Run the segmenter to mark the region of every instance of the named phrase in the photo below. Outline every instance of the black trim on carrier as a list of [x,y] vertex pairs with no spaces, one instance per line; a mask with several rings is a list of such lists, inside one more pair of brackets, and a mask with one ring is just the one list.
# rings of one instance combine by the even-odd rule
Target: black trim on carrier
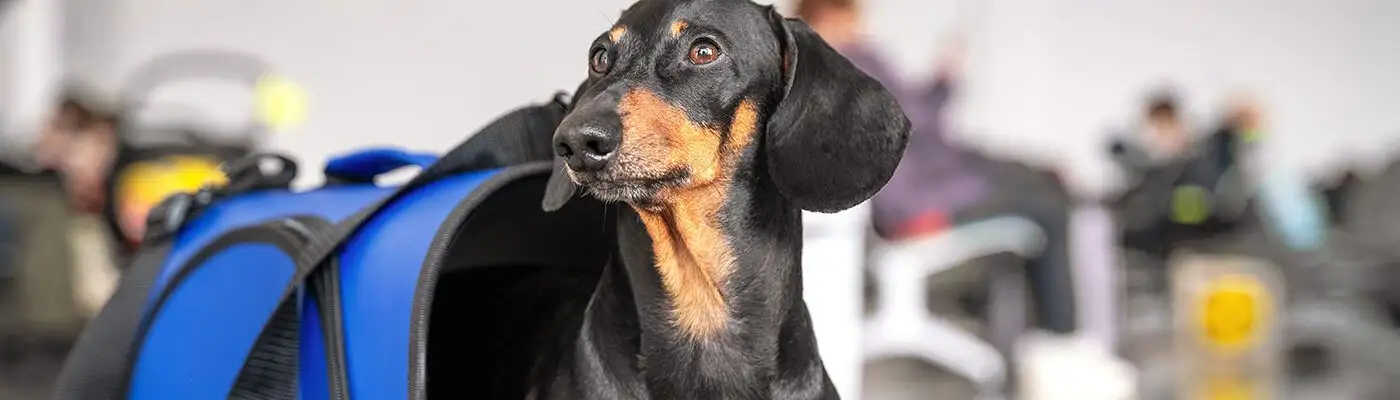
[[[597,240],[610,240],[616,235],[605,222],[606,204],[589,198],[577,198],[559,211],[546,213],[538,205],[553,166],[552,162],[544,161],[506,168],[479,185],[473,192],[458,203],[439,226],[421,265],[412,305],[409,330],[408,400],[423,400],[428,398],[430,323],[433,312],[435,293],[444,274],[508,265],[558,265],[591,260],[606,259],[609,247],[597,245]],[[578,232],[596,233],[600,236],[581,241]],[[577,229],[555,229],[560,226],[569,226]]]
[[[233,400],[298,398],[299,379],[301,312],[300,296],[288,296],[283,299],[276,312],[268,321],[248,354],[228,397]],[[295,233],[307,243],[313,240],[323,240],[330,235],[333,226],[321,217],[299,216],[277,221],[283,227]],[[337,344],[335,336],[326,336],[325,341],[329,393],[336,394],[336,389],[346,387],[345,375],[335,373],[343,363],[343,338]],[[307,260],[297,259],[297,272],[311,270],[310,275],[304,275],[309,287],[338,266],[338,257],[333,253],[321,263],[328,268],[304,265]],[[339,304],[337,297],[333,303],[321,297],[315,297],[316,304],[321,307],[322,321],[327,320],[326,312],[333,312],[338,322],[339,308],[328,309],[320,304]],[[340,332],[338,325],[323,327],[326,332]],[[345,392],[341,390],[333,400],[345,399]],[[338,280],[330,284],[338,288]],[[312,297],[320,293],[313,290]],[[294,274],[293,280],[302,275]],[[302,284],[294,281],[292,285]],[[307,287],[300,287],[299,292]]]
[[408,396],[409,400],[425,400],[427,396],[427,340],[429,316],[435,288],[442,269],[442,261],[456,236],[457,231],[471,213],[488,198],[502,188],[509,184],[530,176],[547,176],[552,167],[552,162],[537,162],[504,169],[479,185],[451,211],[436,233],[423,262],[414,296],[410,322]]
[[153,285],[172,247],[171,241],[163,240],[150,243],[139,250],[129,264],[116,290],[101,311],[92,320],[72,349],[55,384],[54,400],[114,400],[126,397],[124,378],[130,377],[127,370],[131,364],[132,351]]
[[343,318],[343,301],[340,276],[339,257],[331,256],[320,270],[314,273],[307,283],[318,309],[326,355],[326,367],[331,400],[349,400],[348,378],[346,364],[345,336]]

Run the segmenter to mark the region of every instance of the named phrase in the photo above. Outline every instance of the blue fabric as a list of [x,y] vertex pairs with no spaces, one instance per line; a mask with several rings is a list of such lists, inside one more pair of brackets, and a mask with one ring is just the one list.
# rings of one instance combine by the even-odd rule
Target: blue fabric
[[[453,210],[499,170],[491,170],[446,177],[402,196],[364,224],[359,233],[345,243],[339,255],[348,388],[353,398],[400,399],[409,393],[409,354],[412,308],[430,246]],[[131,392],[135,400],[163,399],[221,398],[232,384],[266,319],[277,309],[276,301],[294,269],[293,259],[272,245],[251,243],[233,246],[199,266],[184,280],[155,319],[138,362]],[[294,215],[315,215],[337,223],[395,190],[367,185],[332,186],[303,193],[276,191],[250,193],[221,201],[189,222],[177,238],[152,291],[154,297],[179,273],[178,269],[218,237],[236,229]],[[306,400],[330,398],[323,331],[314,299],[301,299],[300,398]]]
[[329,160],[325,169],[325,175],[365,182],[371,181],[376,176],[409,166],[417,166],[421,168],[425,168],[435,162],[438,157],[432,154],[420,153],[414,153],[399,149],[389,148],[376,148],[335,157]]
[[281,191],[255,192],[222,201],[202,212],[183,229],[177,238],[152,290],[152,297],[158,294],[166,283],[177,273],[178,268],[213,240],[232,230],[295,215],[316,215],[334,223],[343,219],[391,192],[393,188],[382,188],[371,185],[348,185],[329,187],[303,193]]
[[459,175],[438,181],[407,195],[383,209],[379,215],[366,223],[359,235],[347,242],[340,258],[349,379],[352,397],[368,399],[404,399],[409,392],[409,370],[410,326],[414,297],[420,281],[424,262],[434,238],[452,210],[497,171],[493,170]]
[[295,261],[291,256],[274,245],[265,243],[235,244],[207,260],[186,277],[153,319],[141,348],[141,355],[135,363],[130,394],[133,400],[170,399],[175,400],[224,398],[232,386],[265,322],[278,306],[282,291],[295,271]]
[[1307,185],[1299,175],[1280,172],[1272,173],[1263,180],[1259,193],[1259,198],[1263,204],[1266,216],[1276,232],[1289,247],[1298,250],[1308,250],[1317,248],[1325,240],[1327,225],[1321,200]]
[[[162,289],[177,273],[180,268],[212,241],[232,230],[294,215],[315,215],[333,222],[340,221],[391,192],[394,188],[382,188],[371,185],[348,185],[329,187],[305,193],[295,193],[283,191],[255,192],[222,201],[201,213],[181,231],[153,287],[149,301],[154,301]],[[329,399],[326,388],[325,357],[313,355],[323,353],[323,338],[320,332],[319,318],[313,308],[304,317],[302,340],[303,357],[299,366],[302,372],[302,381],[317,383],[301,385],[303,400]],[[265,276],[260,282],[275,285],[277,292],[257,295],[272,299],[278,297],[288,278],[274,279]],[[227,295],[242,298],[255,295],[250,292],[240,292]],[[163,399],[156,392],[146,392],[157,397],[132,397],[135,399]],[[216,309],[235,306],[228,304],[204,311],[209,314],[217,314]],[[241,356],[246,356],[252,342],[241,350]],[[222,363],[222,359],[210,358],[209,363]],[[230,365],[241,366],[242,358],[236,363]],[[251,325],[262,326],[261,320]],[[143,350],[142,359],[149,357]],[[170,302],[181,301],[171,297]],[[271,311],[261,317],[265,320]]]

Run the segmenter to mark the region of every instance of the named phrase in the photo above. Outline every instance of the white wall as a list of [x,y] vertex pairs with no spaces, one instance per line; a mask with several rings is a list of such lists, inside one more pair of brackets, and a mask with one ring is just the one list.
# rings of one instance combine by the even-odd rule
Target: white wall
[[[62,68],[58,42],[61,25],[62,3],[57,0],[33,0],[13,3],[0,1],[0,132],[32,129],[32,121],[40,118],[46,110],[46,106],[53,93],[51,89],[57,82]],[[5,142],[0,142],[0,154],[6,153]]]

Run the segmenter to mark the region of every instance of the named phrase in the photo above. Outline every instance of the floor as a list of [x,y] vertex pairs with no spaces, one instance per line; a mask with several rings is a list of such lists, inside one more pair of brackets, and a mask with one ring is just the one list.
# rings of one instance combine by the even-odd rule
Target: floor
[[15,313],[6,311],[15,309],[13,299],[0,292],[0,400],[36,400],[48,398],[50,386],[57,376],[66,351],[66,343],[50,343],[14,334],[17,321]]
[[862,399],[877,400],[973,399],[975,393],[972,385],[937,368],[917,360],[907,359],[894,359],[866,365],[866,375],[863,382]]
[[62,355],[25,355],[0,361],[0,399],[11,400],[34,400],[47,399],[49,395],[50,385],[56,378],[62,362]]

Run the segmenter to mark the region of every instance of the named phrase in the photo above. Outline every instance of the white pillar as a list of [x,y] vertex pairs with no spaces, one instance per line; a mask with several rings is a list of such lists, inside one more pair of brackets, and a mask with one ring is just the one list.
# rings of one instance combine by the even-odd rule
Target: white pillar
[[45,117],[56,97],[56,89],[62,78],[62,27],[63,17],[61,0],[14,0],[16,4],[9,5],[0,25],[0,81],[4,82],[0,87],[0,105],[4,109],[7,125],[1,132],[8,136],[7,142],[26,145],[34,140],[37,128]]
[[828,374],[842,399],[860,399],[864,359],[861,349],[861,330],[863,326],[863,299],[864,238],[869,226],[869,206],[864,204],[839,213],[827,214],[804,212],[803,278],[804,296],[812,319],[819,350]]
[[1119,266],[1117,240],[1117,229],[1108,210],[1102,206],[1077,206],[1072,212],[1070,231],[1071,247],[1071,260],[1074,270],[1079,322],[1082,334],[1087,338],[1111,351],[1117,347],[1120,339],[1120,322],[1124,317],[1122,306],[1126,299],[1123,289],[1124,280]]

